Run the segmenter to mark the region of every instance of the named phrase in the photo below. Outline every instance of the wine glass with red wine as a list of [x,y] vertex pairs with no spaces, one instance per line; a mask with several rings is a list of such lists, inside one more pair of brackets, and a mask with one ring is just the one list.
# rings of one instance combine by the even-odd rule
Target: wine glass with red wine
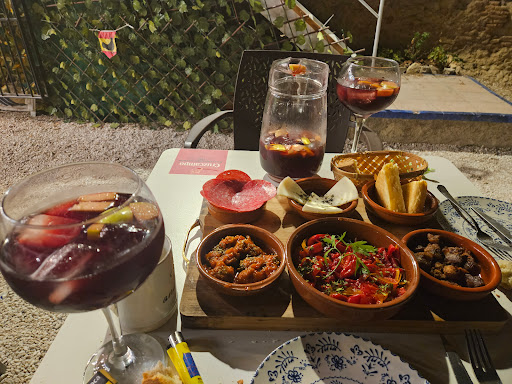
[[0,251],[0,270],[6,281],[17,294],[31,304],[49,311],[71,313],[102,309],[107,319],[113,340],[107,343],[96,353],[87,366],[83,381],[88,382],[97,370],[104,369],[119,383],[141,383],[142,372],[151,369],[159,360],[164,362],[165,355],[160,343],[149,335],[141,334],[121,335],[108,307],[126,296],[142,284],[156,266],[161,255],[165,233],[162,215],[150,190],[135,172],[123,166],[110,163],[90,162],[64,165],[34,174],[10,188],[4,196],[1,204]]
[[350,58],[346,61],[337,79],[337,94],[340,101],[355,115],[356,125],[351,151],[356,153],[360,135],[364,123],[369,116],[375,113],[385,109],[392,104],[398,95],[400,88],[400,69],[398,63],[393,60],[384,58],[367,56],[358,56]]

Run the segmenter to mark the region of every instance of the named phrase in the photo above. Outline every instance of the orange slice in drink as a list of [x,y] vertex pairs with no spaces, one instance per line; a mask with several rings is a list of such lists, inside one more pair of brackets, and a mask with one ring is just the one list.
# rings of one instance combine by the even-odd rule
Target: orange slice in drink
[[393,95],[394,91],[394,89],[388,88],[381,87],[377,88],[377,97],[388,97]]
[[300,64],[289,64],[289,68],[291,72],[292,75],[294,76],[307,73],[306,72],[306,68],[304,65]]

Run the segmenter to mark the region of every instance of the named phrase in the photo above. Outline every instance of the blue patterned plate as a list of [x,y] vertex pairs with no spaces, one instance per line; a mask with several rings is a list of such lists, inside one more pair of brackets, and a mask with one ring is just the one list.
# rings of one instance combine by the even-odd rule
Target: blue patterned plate
[[399,384],[428,384],[427,380],[421,377],[411,366],[389,351],[363,338],[343,333],[313,333],[300,336],[288,341],[277,348],[262,362],[256,371],[250,384],[267,384],[271,383],[282,384],[384,384],[390,383]]
[[[506,202],[485,197],[471,196],[456,197],[459,204],[463,206],[472,216],[477,222],[483,231],[489,234],[496,242],[506,244],[475,214],[468,208],[473,207],[485,213],[503,225],[512,233],[512,204]],[[470,239],[481,245],[476,236],[476,230],[471,227],[466,221],[462,219],[454,209],[449,201],[446,200],[439,204],[439,209],[437,213],[437,219],[443,229],[453,232]]]

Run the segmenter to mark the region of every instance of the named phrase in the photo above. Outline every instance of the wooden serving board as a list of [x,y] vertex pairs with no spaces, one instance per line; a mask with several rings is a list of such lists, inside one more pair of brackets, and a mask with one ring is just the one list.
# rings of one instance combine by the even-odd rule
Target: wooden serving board
[[[468,328],[478,328],[490,332],[498,332],[508,319],[508,315],[492,294],[477,302],[453,302],[430,294],[419,287],[416,294],[397,315],[388,320],[378,322],[350,323],[333,318],[326,317],[308,305],[295,291],[286,270],[283,274],[277,287],[268,292],[248,297],[234,297],[223,295],[212,289],[200,275],[194,259],[188,266],[180,307],[183,326],[191,328],[319,331],[401,332],[414,333],[459,333]],[[289,210],[287,200],[281,197],[277,197],[267,202],[266,211],[260,219],[252,224],[273,232],[285,245],[289,236],[297,227],[305,222],[300,216]],[[393,225],[367,214],[361,198],[352,217],[373,223],[388,230],[399,238],[417,228]],[[200,218],[204,236],[224,223],[218,221],[209,214],[205,203],[203,203]],[[436,220],[432,220],[424,224],[423,228],[441,228]]]

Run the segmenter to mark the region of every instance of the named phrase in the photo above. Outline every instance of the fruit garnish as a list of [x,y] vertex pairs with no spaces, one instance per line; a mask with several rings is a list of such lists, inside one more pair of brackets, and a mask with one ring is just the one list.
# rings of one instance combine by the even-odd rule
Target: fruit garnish
[[381,87],[387,88],[394,89],[398,88],[398,85],[396,83],[389,81],[382,81],[380,84]]
[[75,204],[75,200],[71,200],[73,201],[66,202],[55,206],[43,212],[45,214],[55,216],[65,216],[71,207]]
[[107,213],[113,209],[114,212],[104,217],[98,221],[99,223],[110,224],[124,223],[129,222],[133,220],[134,213],[130,207],[125,207],[116,211],[115,208],[111,208],[111,209],[104,212]]
[[102,212],[106,210],[112,206],[114,202],[108,201],[83,201],[74,205],[69,209],[70,211],[89,212]]
[[99,223],[94,223],[87,228],[87,238],[90,240],[97,240],[101,238],[101,232],[102,230],[105,226],[105,224]]
[[279,129],[274,132],[274,136],[277,137],[285,136],[289,133],[288,132],[285,128],[280,128],[282,129]]
[[310,138],[304,137],[302,137],[301,140],[304,145],[308,145],[312,142],[308,139]]
[[30,218],[27,222],[27,224],[42,227],[40,228],[24,228],[20,233],[18,237],[18,242],[24,245],[36,247],[45,247],[56,248],[61,247],[69,243],[80,232],[80,228],[76,226],[70,228],[48,229],[52,226],[76,224],[79,221],[72,219],[63,217],[44,214],[40,214]]
[[129,206],[132,211],[134,216],[135,216],[136,220],[141,221],[151,220],[158,217],[159,213],[158,208],[154,205],[150,203],[146,202],[137,202],[129,204]]
[[289,64],[289,68],[293,76],[304,74],[306,73],[306,68],[304,65],[300,64]]
[[393,89],[389,88],[379,87],[381,88],[377,88],[377,96],[380,97],[388,97],[393,95],[394,91]]
[[284,145],[280,144],[269,144],[271,145],[266,145],[266,147],[268,150],[281,151],[286,151],[286,147]]
[[78,200],[79,202],[88,201],[114,201],[118,197],[117,193],[113,192],[99,192],[101,193],[96,193],[84,195],[79,197]]

